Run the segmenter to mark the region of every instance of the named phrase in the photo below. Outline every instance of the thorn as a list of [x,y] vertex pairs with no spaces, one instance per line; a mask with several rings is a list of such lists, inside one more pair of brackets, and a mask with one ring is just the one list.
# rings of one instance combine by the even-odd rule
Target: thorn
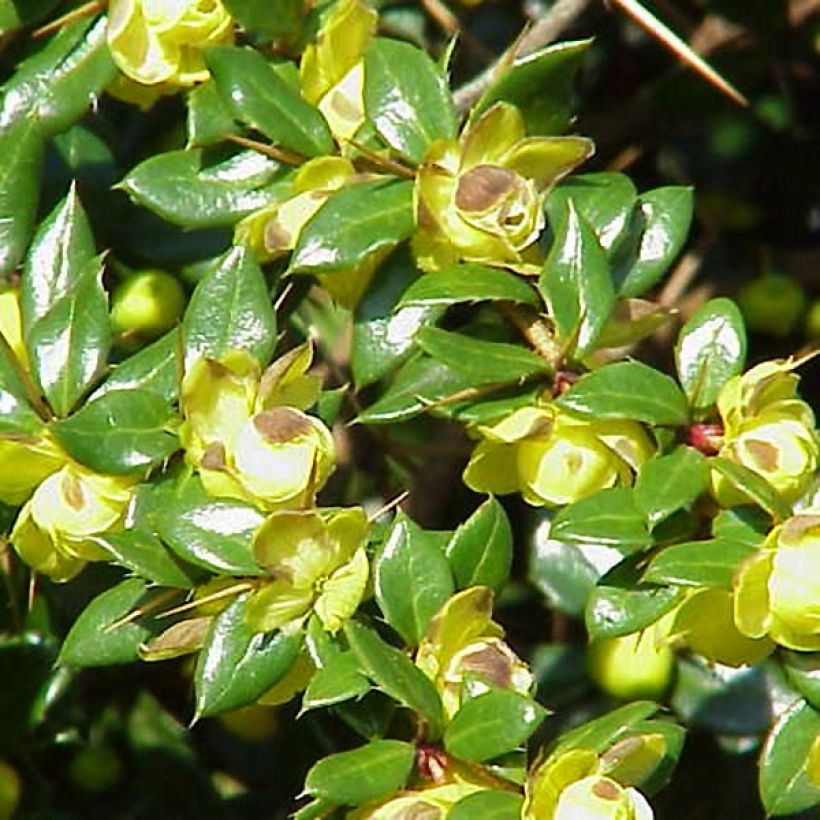
[[368,516],[368,522],[372,523],[376,521],[388,512],[397,507],[410,496],[410,491],[405,490],[393,499],[385,504],[376,511]]
[[307,159],[299,154],[288,150],[236,135],[228,134],[224,134],[223,139],[258,152],[289,165],[296,166],[302,165]]
[[71,11],[33,31],[31,36],[34,38],[41,38],[49,35],[55,31],[64,27],[78,20],[92,15],[103,10],[106,4],[105,0],[91,0]]

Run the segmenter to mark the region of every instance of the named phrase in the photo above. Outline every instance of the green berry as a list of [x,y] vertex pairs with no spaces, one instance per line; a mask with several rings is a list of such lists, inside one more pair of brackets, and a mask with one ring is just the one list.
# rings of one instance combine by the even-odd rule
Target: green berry
[[800,285],[791,278],[775,273],[769,273],[744,286],[738,293],[738,301],[749,329],[779,337],[785,337],[795,329],[806,306],[806,296]]
[[178,321],[185,307],[185,293],[179,281],[171,275],[159,270],[145,270],[132,274],[116,288],[112,297],[111,320],[114,333],[148,339],[156,338],[172,328]]

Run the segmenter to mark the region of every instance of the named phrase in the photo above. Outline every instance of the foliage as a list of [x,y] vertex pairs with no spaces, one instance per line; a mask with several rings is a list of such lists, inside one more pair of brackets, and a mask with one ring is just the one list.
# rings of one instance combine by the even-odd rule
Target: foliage
[[[799,396],[799,371],[811,354],[749,363],[744,315],[730,298],[705,298],[678,330],[659,290],[686,242],[695,203],[690,186],[665,184],[640,192],[624,173],[584,169],[595,144],[571,130],[572,80],[591,44],[585,40],[544,47],[524,60],[504,59],[476,104],[462,115],[451,91],[449,58],[394,27],[390,9],[358,0],[327,3],[192,0],[171,4],[131,0],[81,6],[46,38],[28,37],[37,20],[59,17],[57,2],[24,13],[0,0],[0,31],[20,59],[5,79],[0,123],[0,493],[5,591],[2,638],[0,815],[53,816],[72,807],[42,785],[60,757],[78,792],[120,795],[123,813],[218,816],[237,794],[298,818],[652,818],[654,797],[674,776],[687,731],[707,730],[740,749],[759,748],[759,796],[767,814],[791,814],[820,806],[820,483],[820,442],[811,406]],[[252,740],[272,733],[279,773],[264,767],[249,787],[226,771],[205,776],[178,717]],[[432,468],[449,443],[460,449],[462,515],[424,512],[443,486]],[[118,786],[134,768],[146,792],[137,808]],[[54,152],[63,156],[71,182],[51,185]],[[107,701],[89,710],[82,689],[97,686]],[[161,784],[182,777],[180,810]],[[514,611],[523,600],[531,622],[519,629]]]

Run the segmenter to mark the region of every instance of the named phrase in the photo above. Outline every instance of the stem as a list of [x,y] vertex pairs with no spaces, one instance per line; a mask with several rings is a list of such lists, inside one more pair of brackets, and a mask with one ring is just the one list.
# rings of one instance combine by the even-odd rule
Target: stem
[[106,4],[105,0],[91,0],[71,11],[35,30],[32,34],[32,38],[41,38],[49,35],[55,31],[78,20],[92,15],[101,11],[105,8]]
[[254,140],[239,136],[230,134],[226,134],[223,138],[242,146],[259,152],[286,164],[294,166],[301,166],[307,159],[301,155],[286,149],[279,148]]

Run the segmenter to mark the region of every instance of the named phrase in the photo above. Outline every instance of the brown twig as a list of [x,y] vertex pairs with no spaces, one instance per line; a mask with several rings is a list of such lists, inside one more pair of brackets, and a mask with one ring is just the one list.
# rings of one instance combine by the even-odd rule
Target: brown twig
[[95,14],[103,10],[107,3],[103,0],[91,0],[71,11],[35,30],[32,34],[32,38],[42,38],[78,20]]
[[258,152],[289,165],[296,166],[302,165],[307,159],[299,154],[288,150],[236,135],[226,134],[223,138],[234,143]]

